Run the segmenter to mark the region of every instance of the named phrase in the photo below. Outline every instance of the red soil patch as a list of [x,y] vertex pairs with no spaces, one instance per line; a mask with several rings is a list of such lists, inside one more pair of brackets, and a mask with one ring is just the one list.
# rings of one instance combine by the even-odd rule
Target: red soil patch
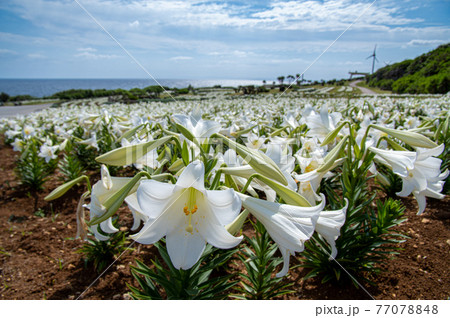
[[[48,193],[62,182],[55,175],[46,182],[44,192],[33,193],[23,189],[20,185],[13,170],[18,156],[10,147],[0,144],[0,299],[76,299],[81,295],[83,299],[129,299],[127,284],[137,285],[130,272],[130,265],[135,264],[134,259],[139,258],[148,264],[158,253],[154,247],[134,244],[132,251],[127,251],[97,280],[98,275],[91,266],[85,266],[82,255],[76,252],[82,245],[81,240],[74,240],[76,229],[75,211],[78,200],[84,189],[81,187],[73,189],[63,197],[50,203],[42,200]],[[415,201],[411,199],[404,200],[408,220],[399,226],[401,231],[412,238],[400,245],[403,249],[395,259],[388,261],[381,266],[382,273],[375,278],[376,287],[363,284],[366,291],[353,285],[339,286],[321,283],[316,279],[302,280],[307,271],[299,268],[292,270],[288,279],[294,283],[295,293],[284,298],[287,299],[391,299],[447,299],[450,295],[449,255],[450,249],[450,198],[441,201],[429,199],[427,209],[421,217],[416,215],[417,207]],[[121,211],[122,225],[129,228],[132,223],[130,215],[124,207]],[[45,212],[45,218],[34,214],[38,210]],[[237,264],[237,268],[243,269],[242,264]]]

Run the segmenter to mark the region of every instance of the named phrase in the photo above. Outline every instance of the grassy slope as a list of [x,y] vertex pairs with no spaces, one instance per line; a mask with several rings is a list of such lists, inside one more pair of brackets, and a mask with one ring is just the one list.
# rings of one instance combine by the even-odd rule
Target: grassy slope
[[422,55],[412,60],[407,60],[384,67],[379,70],[369,77],[369,86],[376,87],[387,90],[391,90],[396,93],[447,93],[450,89],[450,43],[438,47],[437,49]]

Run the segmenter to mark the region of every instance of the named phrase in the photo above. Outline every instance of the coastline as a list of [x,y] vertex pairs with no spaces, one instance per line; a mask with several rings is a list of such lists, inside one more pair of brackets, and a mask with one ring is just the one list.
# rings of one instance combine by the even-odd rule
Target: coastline
[[157,86],[161,85],[167,87],[180,89],[190,86],[195,88],[220,86],[223,87],[234,87],[250,85],[262,85],[262,80],[242,79],[159,79],[155,80],[143,78],[129,79],[115,79],[111,78],[107,79],[83,79],[79,78],[71,79],[21,79],[17,78],[9,79],[0,78],[0,91],[12,96],[23,95],[29,95],[38,98],[47,97],[59,92],[74,89],[89,89],[93,90],[100,89],[110,90],[119,89],[129,90],[135,88],[142,89],[149,86]]

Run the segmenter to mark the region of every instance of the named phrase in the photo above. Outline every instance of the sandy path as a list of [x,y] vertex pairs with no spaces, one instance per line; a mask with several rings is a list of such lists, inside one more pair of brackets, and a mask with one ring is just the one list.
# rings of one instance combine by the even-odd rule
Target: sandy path
[[18,115],[25,115],[35,111],[38,111],[49,107],[54,103],[49,103],[45,104],[35,105],[13,106],[4,106],[0,107],[0,118],[5,117],[10,117]]
[[351,87],[356,88],[360,90],[362,94],[367,95],[377,95],[377,93],[367,88],[363,87],[360,87],[356,85],[364,80],[357,80],[355,81],[354,81],[349,84],[350,86]]

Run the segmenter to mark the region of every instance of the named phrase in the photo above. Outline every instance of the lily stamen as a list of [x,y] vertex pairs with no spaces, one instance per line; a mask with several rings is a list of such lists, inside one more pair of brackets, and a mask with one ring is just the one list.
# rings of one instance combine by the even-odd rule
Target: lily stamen
[[192,233],[193,231],[193,227],[191,223],[192,217],[193,214],[197,212],[198,208],[196,204],[195,203],[193,207],[190,211],[187,204],[186,203],[183,209],[184,214],[189,217],[188,220],[188,225],[185,229],[187,232]]

